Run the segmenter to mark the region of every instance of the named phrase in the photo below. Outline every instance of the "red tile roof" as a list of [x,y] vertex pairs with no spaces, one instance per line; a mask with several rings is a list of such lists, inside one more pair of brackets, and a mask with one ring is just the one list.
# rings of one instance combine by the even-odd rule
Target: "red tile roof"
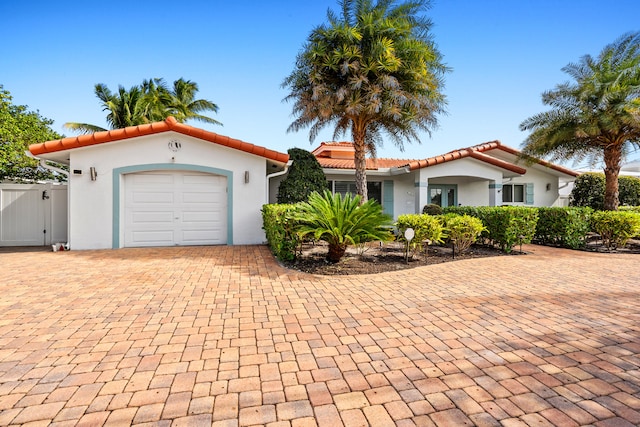
[[[418,160],[394,159],[385,158],[367,159],[367,169],[372,170],[387,168],[395,168],[408,167],[411,171],[464,158],[470,157],[515,173],[521,175],[527,173],[525,168],[505,160],[500,159],[484,153],[491,150],[498,149],[518,157],[521,152],[503,144],[497,140],[465,148],[454,150],[445,154]],[[355,169],[354,159],[344,155],[350,148],[353,153],[353,144],[349,142],[324,142],[317,148],[313,152],[321,166],[325,168],[342,169]],[[578,176],[578,172],[538,159],[532,159],[533,162],[571,176]],[[335,147],[340,153],[337,159],[331,157]]]
[[171,131],[176,132],[259,156],[275,161],[285,163],[289,160],[288,154],[282,153],[249,143],[177,122],[176,118],[168,117],[165,121],[123,128],[66,138],[30,145],[29,149],[33,156],[84,147],[148,135]]

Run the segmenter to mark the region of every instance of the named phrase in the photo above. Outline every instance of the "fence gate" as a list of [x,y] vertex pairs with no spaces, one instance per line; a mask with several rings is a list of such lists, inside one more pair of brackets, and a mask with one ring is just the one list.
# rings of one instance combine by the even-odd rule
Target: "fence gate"
[[0,184],[0,246],[39,246],[48,245],[60,242],[67,242],[67,185],[47,184]]

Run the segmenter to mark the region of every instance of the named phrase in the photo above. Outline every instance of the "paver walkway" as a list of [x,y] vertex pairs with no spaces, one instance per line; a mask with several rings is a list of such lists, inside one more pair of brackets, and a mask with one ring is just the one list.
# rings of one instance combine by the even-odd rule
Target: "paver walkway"
[[42,426],[108,425],[201,426],[471,426],[627,426],[640,425],[640,255],[600,255],[529,246],[530,255],[466,260],[398,272],[364,276],[322,277],[288,271],[278,266],[264,246],[171,248],[93,251],[0,253],[0,425]]

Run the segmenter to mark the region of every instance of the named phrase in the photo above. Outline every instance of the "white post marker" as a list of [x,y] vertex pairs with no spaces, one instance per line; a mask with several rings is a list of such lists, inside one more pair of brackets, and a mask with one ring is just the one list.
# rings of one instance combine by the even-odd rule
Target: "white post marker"
[[404,233],[404,236],[407,241],[407,243],[405,251],[405,262],[408,263],[408,256],[409,246],[411,241],[415,236],[415,232],[413,228],[407,228]]

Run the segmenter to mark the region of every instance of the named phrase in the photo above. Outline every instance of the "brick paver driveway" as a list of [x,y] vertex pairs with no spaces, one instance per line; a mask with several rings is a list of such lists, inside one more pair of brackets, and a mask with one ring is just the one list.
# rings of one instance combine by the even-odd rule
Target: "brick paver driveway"
[[287,271],[276,264],[265,247],[227,247],[138,249],[95,251],[0,253],[0,425],[44,425],[301,426],[313,425],[530,426],[631,426],[640,424],[640,257],[636,255],[600,255],[530,247],[530,255],[467,260],[393,273],[366,276],[322,277]]

